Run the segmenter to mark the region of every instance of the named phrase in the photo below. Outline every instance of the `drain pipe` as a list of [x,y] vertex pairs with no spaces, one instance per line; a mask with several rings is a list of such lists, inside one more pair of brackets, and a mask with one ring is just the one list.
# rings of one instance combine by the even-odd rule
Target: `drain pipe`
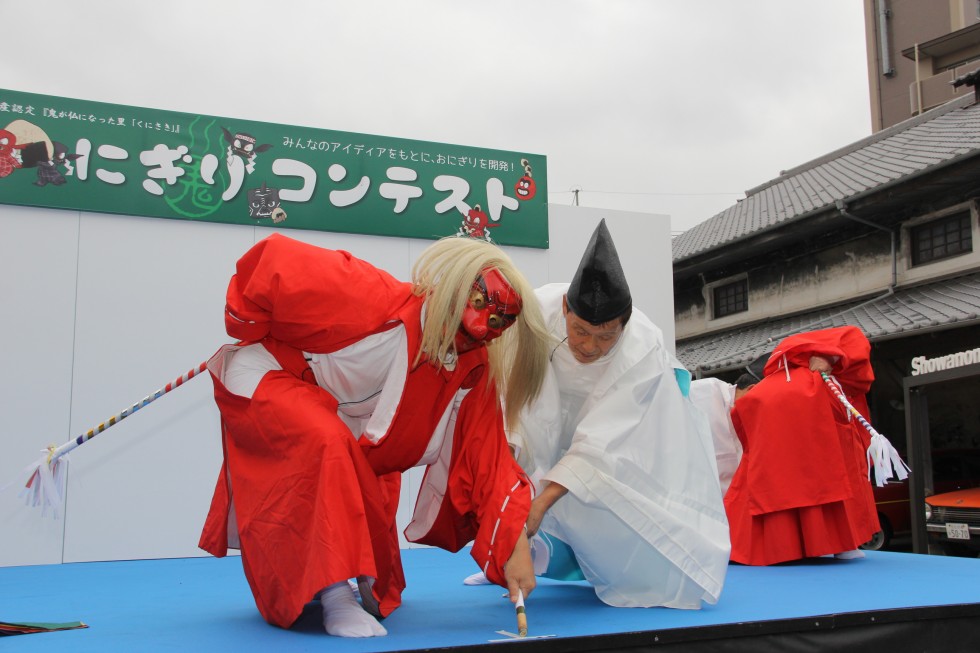
[[886,0],[878,0],[877,5],[879,36],[879,49],[881,61],[881,74],[887,77],[894,77],[895,71],[891,63],[889,44],[889,38],[888,21],[891,17],[891,13],[886,4]]
[[897,285],[897,256],[896,237],[895,230],[887,228],[875,223],[856,216],[848,212],[845,202],[841,200],[837,200],[835,204],[837,209],[841,216],[864,225],[886,232],[890,235],[891,245],[891,281],[889,285],[889,294],[893,293]]

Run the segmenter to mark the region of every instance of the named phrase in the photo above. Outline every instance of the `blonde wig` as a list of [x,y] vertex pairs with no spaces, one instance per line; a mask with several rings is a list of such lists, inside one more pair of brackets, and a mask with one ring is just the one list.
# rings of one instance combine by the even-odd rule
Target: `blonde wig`
[[474,282],[483,270],[495,267],[521,297],[522,309],[517,321],[498,338],[487,344],[490,366],[490,377],[502,393],[507,427],[513,427],[521,410],[537,397],[544,379],[551,336],[546,328],[533,288],[503,250],[493,244],[472,238],[448,237],[440,240],[427,248],[413,264],[412,277],[415,294],[425,298],[421,346],[415,364],[425,355],[430,363],[440,367],[456,356],[455,339]]

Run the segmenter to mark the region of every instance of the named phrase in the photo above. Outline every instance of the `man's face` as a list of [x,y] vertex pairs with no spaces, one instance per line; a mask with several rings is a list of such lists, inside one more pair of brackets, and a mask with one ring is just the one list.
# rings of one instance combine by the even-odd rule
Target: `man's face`
[[574,357],[579,363],[588,364],[596,361],[610,351],[616,344],[622,335],[624,328],[619,318],[610,321],[599,325],[594,325],[576,315],[569,309],[566,298],[563,298],[563,310],[565,319],[568,345]]
[[455,339],[456,350],[460,353],[474,349],[498,337],[515,322],[522,308],[522,302],[520,296],[507,282],[497,269],[491,268],[483,271],[473,284],[468,301],[463,313],[461,325]]

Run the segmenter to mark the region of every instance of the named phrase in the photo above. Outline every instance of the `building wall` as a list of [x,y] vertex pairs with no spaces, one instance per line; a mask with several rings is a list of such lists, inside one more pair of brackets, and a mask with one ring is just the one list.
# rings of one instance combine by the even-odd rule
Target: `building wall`
[[[953,88],[949,83],[955,77],[970,72],[980,66],[977,62],[945,72],[943,61],[933,61],[925,55],[920,56],[918,68],[914,60],[902,55],[903,50],[975,24],[979,19],[975,0],[864,0],[868,69],[872,120],[872,130],[876,132],[903,121],[919,113],[918,107],[921,99],[923,111],[968,92],[964,87]],[[881,15],[879,10],[886,7],[890,16],[885,20],[887,57],[883,55],[880,39]],[[885,75],[886,59],[894,74]]]
[[[801,253],[790,259],[775,256],[762,264],[741,272],[690,289],[675,298],[675,326],[678,339],[699,336],[756,322],[773,315],[784,316],[808,311],[823,305],[831,305],[873,293],[887,287],[891,274],[890,244],[887,237],[874,236],[830,247],[821,251]],[[748,277],[748,311],[716,319],[712,317],[712,296],[715,285],[728,283],[742,277]]]
[[[224,293],[237,258],[271,229],[0,205],[0,289],[4,319],[0,320],[0,412],[4,421],[0,436],[0,496],[0,566],[105,560],[201,556],[197,543],[221,462],[218,416],[206,374],[169,393],[100,434],[68,456],[66,512],[56,518],[26,507],[19,494],[27,468],[41,458],[47,445],[61,445],[123,411],[201,363],[229,339],[223,327]],[[578,207],[552,206],[550,212],[551,249],[506,248],[533,284],[570,280],[598,219],[605,217],[633,286],[634,302],[662,326],[668,343],[673,346],[673,299],[659,290],[670,285],[670,223],[667,217]],[[286,235],[322,246],[345,249],[406,280],[413,261],[430,241],[331,233],[285,230]],[[405,475],[398,521],[406,526],[421,479],[421,469]]]
[[[891,240],[886,232],[873,233],[822,248],[802,249],[795,255],[787,256],[774,253],[765,260],[731,275],[693,284],[679,292],[675,298],[675,318],[676,338],[681,340],[760,321],[774,315],[787,316],[870,296],[886,290],[892,281]],[[980,268],[980,231],[976,204],[963,203],[911,219],[897,228],[895,277],[898,286],[921,283],[941,277],[964,273]],[[964,210],[971,211],[973,248],[971,253],[916,267],[912,267],[909,231],[912,227]],[[743,277],[748,279],[748,311],[716,319],[712,319],[711,300],[713,287]]]

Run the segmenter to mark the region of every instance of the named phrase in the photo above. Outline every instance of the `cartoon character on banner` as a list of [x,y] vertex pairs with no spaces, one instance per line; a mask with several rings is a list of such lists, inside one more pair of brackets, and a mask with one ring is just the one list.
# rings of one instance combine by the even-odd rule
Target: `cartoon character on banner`
[[[53,153],[50,159],[37,162],[37,179],[34,184],[42,187],[50,183],[57,186],[66,184],[66,176],[71,176],[74,172],[74,168],[71,162],[84,155],[68,152],[67,146],[62,143],[55,141],[53,145]],[[64,176],[58,168],[63,167],[65,171]]]
[[517,199],[522,200],[528,200],[533,199],[536,193],[536,185],[532,177],[531,167],[528,159],[522,157],[521,164],[524,170],[524,175],[520,177],[514,188]]
[[250,217],[257,219],[266,219],[271,218],[273,223],[280,223],[286,220],[287,215],[285,211],[280,205],[279,189],[268,188],[264,181],[261,187],[248,190],[247,194],[249,211]]
[[272,147],[272,144],[266,144],[256,145],[256,138],[247,133],[243,132],[239,132],[232,135],[230,131],[224,127],[221,127],[225,139],[228,144],[227,157],[227,163],[230,170],[235,164],[236,157],[240,158],[244,163],[246,172],[250,174],[254,171],[256,158],[258,154],[267,150]]
[[[84,155],[69,153],[68,147],[62,143],[53,141],[40,127],[26,120],[18,119],[8,124],[2,131],[9,140],[9,145],[0,149],[4,154],[4,163],[0,164],[0,176],[7,176],[18,168],[37,168],[37,178],[34,184],[42,187],[48,184],[61,185],[66,183],[66,177],[74,174],[74,166],[70,163]],[[20,165],[13,165],[9,159],[15,160]],[[58,168],[64,168],[64,174]],[[6,169],[6,174],[1,173]]]
[[9,176],[14,170],[23,167],[19,157],[16,135],[3,128],[0,132],[0,178]]
[[12,134],[16,141],[14,156],[18,158],[23,168],[33,168],[43,161],[50,161],[54,155],[54,146],[52,141],[40,127],[26,120],[20,119],[12,121],[4,129]]
[[468,211],[463,220],[456,235],[460,237],[469,237],[482,239],[488,242],[493,242],[488,229],[500,226],[496,224],[490,224],[489,217],[481,208],[482,207],[478,204]]

